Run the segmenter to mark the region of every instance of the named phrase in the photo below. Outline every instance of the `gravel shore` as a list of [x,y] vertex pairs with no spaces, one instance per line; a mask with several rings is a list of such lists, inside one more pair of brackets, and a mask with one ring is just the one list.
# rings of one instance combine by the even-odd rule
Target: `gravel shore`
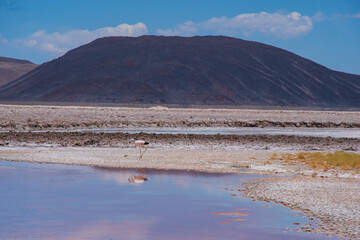
[[299,210],[311,216],[315,216],[322,221],[317,224],[319,228],[314,228],[307,226],[301,227],[305,231],[309,231],[326,233],[330,235],[335,235],[341,238],[352,239],[360,239],[360,179],[344,179],[334,178],[330,179],[306,177],[302,176],[300,177],[273,178],[255,179],[243,184],[244,189],[241,190],[246,197],[250,197],[257,200],[274,202],[282,204],[293,209]]

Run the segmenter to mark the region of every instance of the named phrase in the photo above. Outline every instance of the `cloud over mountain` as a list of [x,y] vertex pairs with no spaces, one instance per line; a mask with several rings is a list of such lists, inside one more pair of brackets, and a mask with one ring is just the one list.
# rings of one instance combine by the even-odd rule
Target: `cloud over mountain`
[[234,35],[240,33],[247,36],[257,32],[267,36],[283,39],[286,39],[299,37],[308,33],[313,29],[312,19],[307,16],[303,16],[297,12],[292,12],[288,14],[274,13],[261,12],[259,13],[240,14],[232,18],[225,17],[214,17],[206,21],[196,23],[189,21],[178,25],[172,29],[157,29],[158,34],[171,36],[178,35],[188,36],[202,30],[206,30],[211,31],[217,34],[225,34]]
[[35,32],[25,39],[18,39],[17,41],[20,45],[31,48],[35,48],[43,51],[62,54],[73,48],[80,46],[84,44],[92,41],[98,38],[109,36],[138,36],[146,34],[148,30],[145,24],[140,22],[136,24],[131,25],[127,24],[121,24],[115,27],[106,27],[93,30],[72,30],[67,32],[61,33],[57,32],[53,33],[49,33],[43,30]]

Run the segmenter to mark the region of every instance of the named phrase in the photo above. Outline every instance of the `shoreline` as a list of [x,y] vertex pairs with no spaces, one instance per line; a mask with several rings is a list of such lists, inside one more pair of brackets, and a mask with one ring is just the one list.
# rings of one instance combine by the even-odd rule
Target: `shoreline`
[[315,217],[321,221],[316,224],[317,228],[313,228],[309,226],[303,226],[302,230],[306,232],[323,233],[329,236],[336,236],[340,238],[353,239],[360,239],[360,192],[358,191],[360,180],[335,178],[331,179],[317,178],[302,176],[279,178],[274,177],[260,178],[250,180],[242,184],[242,189],[236,190],[242,193],[243,196],[251,198],[258,201],[273,202],[292,209],[295,211],[300,211],[311,217]]
[[102,146],[85,144],[83,145],[75,143],[66,146],[51,144],[47,142],[25,143],[10,144],[6,146],[0,146],[0,160],[9,161],[19,161],[41,163],[80,165],[115,168],[143,168],[183,170],[190,170],[206,172],[232,173],[239,174],[282,175],[286,175],[315,176],[325,178],[345,178],[360,179],[360,172],[352,170],[342,170],[338,169],[324,170],[319,170],[313,169],[305,164],[300,162],[289,162],[274,159],[273,156],[291,153],[297,153],[301,151],[296,146],[289,147],[283,146],[275,148],[267,148],[257,142],[252,145],[244,145],[240,146],[229,143],[222,145],[205,141],[202,139],[198,141],[178,142],[174,143],[162,142],[152,143],[140,161],[139,156],[139,148],[134,148],[127,142],[120,145],[113,146],[107,145]]
[[[271,157],[272,152],[259,150],[255,151],[243,150],[220,150],[181,148],[149,148],[140,161],[139,158],[139,150],[134,148],[126,147],[128,148],[69,147],[0,147],[0,160],[9,161],[18,161],[38,163],[63,164],[116,168],[146,168],[170,170],[191,170],[205,172],[232,173],[257,174],[265,173],[257,168],[258,166],[262,166],[264,161]],[[289,168],[289,171],[295,171],[301,168]],[[274,167],[274,174],[276,170]]]

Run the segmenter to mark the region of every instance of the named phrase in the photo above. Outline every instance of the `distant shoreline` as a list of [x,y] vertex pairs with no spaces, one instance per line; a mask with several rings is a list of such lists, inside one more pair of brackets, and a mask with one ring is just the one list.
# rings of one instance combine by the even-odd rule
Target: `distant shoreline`
[[41,129],[50,131],[56,129],[106,128],[139,127],[174,127],[178,128],[185,127],[312,127],[331,128],[335,127],[350,128],[360,128],[360,112],[330,111],[277,110],[232,109],[214,109],[172,108],[160,107],[142,108],[120,107],[60,106],[42,106],[20,105],[0,105],[0,130],[24,130],[28,131]]
[[341,108],[337,107],[323,107],[315,106],[311,107],[295,106],[282,106],[260,105],[204,105],[182,104],[164,104],[128,103],[122,103],[92,102],[54,102],[32,101],[0,101],[0,105],[27,106],[62,106],[85,107],[101,107],[134,108],[149,108],[158,106],[162,106],[167,108],[180,109],[220,109],[259,110],[277,110],[300,111],[327,111],[360,112],[360,107],[356,108],[352,107],[345,107]]

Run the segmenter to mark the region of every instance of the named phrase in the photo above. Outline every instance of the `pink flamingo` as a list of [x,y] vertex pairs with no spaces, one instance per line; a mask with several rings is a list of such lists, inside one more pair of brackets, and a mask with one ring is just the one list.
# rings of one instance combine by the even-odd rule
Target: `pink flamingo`
[[[141,160],[143,155],[146,151],[147,150],[146,145],[149,145],[149,143],[143,140],[137,140],[135,141],[134,142],[133,147],[139,147],[140,152],[140,156],[139,159]],[[142,148],[146,149],[142,152]]]

